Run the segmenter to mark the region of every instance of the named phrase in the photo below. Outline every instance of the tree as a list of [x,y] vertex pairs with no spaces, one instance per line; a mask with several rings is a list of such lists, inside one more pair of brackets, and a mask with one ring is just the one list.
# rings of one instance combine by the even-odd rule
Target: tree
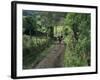
[[[66,28],[69,30],[65,30],[68,32],[68,36],[72,36],[72,37],[68,39],[70,39],[69,42],[66,43],[69,43],[70,46],[72,43],[73,47],[68,47],[71,48],[71,49],[74,53],[75,54],[80,57],[82,58],[80,59],[84,59],[82,60],[88,62],[89,65],[90,61],[90,46],[91,48],[90,43],[90,27],[91,25],[90,20],[91,22],[90,14],[84,13],[69,13],[66,15],[65,22]],[[82,64],[78,64],[76,65],[80,65]]]

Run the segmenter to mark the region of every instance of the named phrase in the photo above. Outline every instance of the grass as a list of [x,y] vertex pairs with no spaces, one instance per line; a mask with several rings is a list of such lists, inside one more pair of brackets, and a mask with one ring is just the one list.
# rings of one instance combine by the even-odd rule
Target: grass
[[[48,41],[45,37],[33,37],[30,39],[31,38],[27,35],[23,35],[23,69],[33,68],[32,67],[33,64],[37,64],[37,62],[42,58],[47,55],[46,49],[49,47],[50,47],[51,43],[51,40],[49,43],[49,39]],[[38,61],[37,60],[38,57]]]
[[[44,58],[45,58],[46,55],[47,57],[49,49],[54,47],[54,45],[50,45],[50,47],[46,48],[44,49],[46,50],[44,50],[40,53],[38,55],[30,55],[32,54],[28,55],[29,56],[25,59],[27,59],[26,63],[28,64],[24,65],[24,69],[28,69],[35,68],[36,65]],[[35,56],[35,58],[33,57]]]
[[[32,66],[30,66],[30,68],[35,68],[36,66],[42,60],[49,54],[48,52],[50,51],[50,49],[54,47],[54,45],[50,45],[50,47],[47,48],[44,51],[40,53],[40,55],[36,58],[35,62],[32,64]],[[32,67],[33,66],[33,67]]]
[[87,60],[85,58],[83,59],[73,52],[72,51],[68,51],[67,48],[65,53],[64,60],[64,66],[67,67],[75,67],[84,66],[88,66]]
[[[70,37],[67,38],[69,39],[65,38],[65,40],[64,40],[67,46],[66,47],[64,58],[64,67],[77,67],[81,66],[79,67],[84,66],[88,66],[88,60],[86,54],[87,53],[77,53],[76,50],[78,48],[73,48],[72,45],[74,45],[70,43],[72,43],[71,40],[69,40]],[[69,44],[68,45],[68,43],[69,43]],[[80,52],[81,52],[81,51],[80,50]]]

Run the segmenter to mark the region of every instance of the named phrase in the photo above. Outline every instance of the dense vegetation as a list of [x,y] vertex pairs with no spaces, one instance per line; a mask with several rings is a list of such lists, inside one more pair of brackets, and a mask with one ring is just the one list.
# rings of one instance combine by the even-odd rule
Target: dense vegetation
[[66,47],[66,50],[65,50],[63,63],[65,67],[68,66],[72,67],[75,66],[89,66],[90,64],[90,46],[91,48],[90,41],[90,23],[91,19],[90,18],[90,14],[82,13],[73,13],[51,12],[33,11],[27,10],[23,10],[23,68],[26,69],[34,67],[39,61],[45,57],[48,53],[45,52],[51,47],[55,45],[52,45],[57,41],[59,36],[63,36],[63,40]]
[[84,14],[72,13],[68,13],[65,20],[65,24],[67,25],[67,38],[66,36],[65,41],[67,45],[67,47],[65,53],[65,58],[64,63],[65,61],[65,66],[85,66],[90,65],[90,46],[91,48],[90,43],[90,14]]

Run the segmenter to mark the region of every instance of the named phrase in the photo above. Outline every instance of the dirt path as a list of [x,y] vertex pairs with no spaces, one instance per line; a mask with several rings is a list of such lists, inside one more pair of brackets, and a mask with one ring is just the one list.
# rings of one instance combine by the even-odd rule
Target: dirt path
[[36,68],[49,68],[58,67],[62,67],[63,65],[63,60],[65,48],[65,46],[63,42],[61,43],[56,42],[54,47],[51,51],[51,49],[47,52],[49,53],[42,61],[37,64]]

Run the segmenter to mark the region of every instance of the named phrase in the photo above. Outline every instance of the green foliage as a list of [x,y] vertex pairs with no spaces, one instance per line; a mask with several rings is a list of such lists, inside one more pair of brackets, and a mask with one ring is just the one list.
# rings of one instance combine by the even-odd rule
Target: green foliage
[[[65,66],[83,66],[90,65],[90,46],[91,48],[90,43],[90,20],[91,22],[90,18],[90,14],[86,14],[80,13],[81,14],[77,13],[68,13],[65,20],[65,25],[68,25],[68,30],[66,30],[68,33],[68,36],[66,37],[67,39],[65,40],[67,45],[67,50],[66,48],[65,56],[69,56],[69,58],[67,57],[65,57],[65,62],[64,60]],[[69,31],[69,27],[71,31],[69,32],[67,31]]]
[[[37,40],[36,37],[33,36],[31,40],[30,38],[31,37],[27,35],[23,35],[23,66],[24,64],[23,68],[25,69],[30,68],[32,68],[32,63],[34,63],[37,58],[41,55],[43,55],[39,53],[41,53],[47,48],[49,47],[52,42],[52,40],[50,44],[49,40],[47,41],[45,37],[40,38],[42,37],[37,37]],[[44,56],[46,54],[45,52]]]
[[30,68],[30,65],[33,63],[35,63],[38,57],[42,56],[43,59],[43,56],[47,55],[46,51],[47,47],[48,49],[53,43],[54,42],[58,40],[53,38],[63,35],[62,36],[64,37],[63,41],[66,47],[64,58],[64,64],[65,68],[67,66],[71,67],[76,66],[89,66],[90,64],[90,46],[91,48],[90,42],[91,44],[90,36],[91,32],[90,30],[91,22],[90,24],[91,19],[90,17],[91,15],[87,13],[74,13],[50,12],[35,11],[31,11],[31,15],[27,15],[27,13],[26,12],[24,17],[23,15],[23,61],[24,69]]

